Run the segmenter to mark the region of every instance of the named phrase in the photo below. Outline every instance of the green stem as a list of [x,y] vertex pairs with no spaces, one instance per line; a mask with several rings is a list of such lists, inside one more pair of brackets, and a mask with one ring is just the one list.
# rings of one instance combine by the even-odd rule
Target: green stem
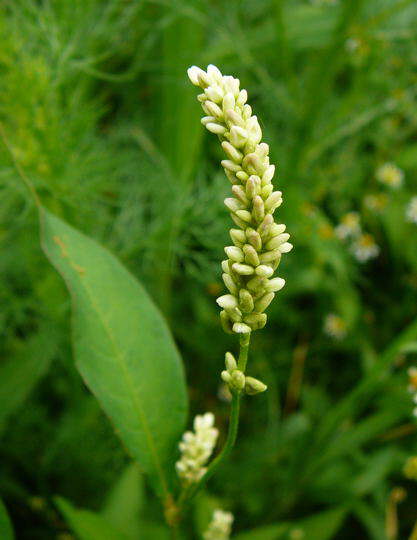
[[[238,430],[240,409],[241,392],[233,391],[227,439],[221,451],[211,463],[203,477],[196,484],[184,489],[179,499],[178,504],[180,510],[193,499],[198,492],[212,476],[221,464],[230,454],[236,442]],[[250,340],[250,334],[241,335],[240,342],[240,348],[238,362],[238,369],[245,372],[248,356]]]

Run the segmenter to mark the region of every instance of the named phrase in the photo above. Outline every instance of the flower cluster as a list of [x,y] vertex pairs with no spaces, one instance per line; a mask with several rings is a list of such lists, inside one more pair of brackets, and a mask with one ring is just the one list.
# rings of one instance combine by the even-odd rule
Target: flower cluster
[[408,204],[406,208],[406,218],[409,222],[417,224],[417,196],[413,196],[415,197],[412,197]]
[[352,240],[350,250],[355,257],[359,262],[364,263],[373,258],[377,257],[380,251],[372,235],[367,233],[363,233],[361,227],[359,214],[356,212],[349,212],[343,216],[338,226],[336,226],[335,231],[336,235],[342,240]]
[[179,476],[184,483],[193,483],[200,480],[207,470],[205,466],[211,455],[215,446],[218,435],[218,431],[214,426],[214,416],[211,412],[205,414],[196,416],[193,424],[194,432],[188,431],[184,434],[182,440],[179,444],[179,448],[181,452],[181,456],[180,460],[176,462],[176,469]]
[[228,540],[230,537],[232,524],[234,519],[232,513],[223,511],[218,509],[214,511],[212,520],[208,528],[203,536],[204,540]]
[[408,369],[409,382],[408,387],[409,392],[413,394],[413,400],[416,405],[416,406],[413,410],[413,415],[417,417],[417,367],[413,366]]
[[285,282],[281,277],[272,277],[280,262],[282,254],[289,252],[292,248],[285,225],[274,223],[273,212],[282,204],[282,193],[273,189],[272,181],[276,167],[269,162],[269,146],[262,141],[262,132],[256,116],[252,114],[252,108],[247,103],[247,93],[245,89],[240,90],[240,81],[230,76],[223,76],[217,67],[209,65],[206,72],[194,65],[187,71],[192,84],[204,89],[198,98],[207,116],[202,118],[202,124],[211,132],[219,136],[226,158],[221,163],[232,185],[233,196],[224,201],[237,228],[229,230],[233,245],[225,248],[227,259],[222,262],[223,280],[230,293],[217,298],[217,302],[222,309],[221,319],[224,330],[230,333],[247,334],[266,325],[267,316],[264,312]]
[[403,183],[404,177],[404,172],[398,167],[392,163],[385,163],[379,167],[376,171],[376,176],[377,180],[388,187],[393,189],[397,189],[401,187]]

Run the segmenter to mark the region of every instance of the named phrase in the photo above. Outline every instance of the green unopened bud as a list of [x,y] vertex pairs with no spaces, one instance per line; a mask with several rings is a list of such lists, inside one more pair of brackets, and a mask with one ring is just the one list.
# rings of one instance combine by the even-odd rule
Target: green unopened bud
[[266,391],[267,387],[265,384],[258,380],[252,377],[247,376],[245,379],[245,392],[249,395],[253,395]]
[[225,127],[220,124],[214,123],[207,123],[205,127],[206,127],[206,129],[213,133],[217,135],[222,135],[227,131]]
[[222,278],[227,288],[232,295],[237,295],[238,293],[238,288],[231,275],[227,273],[222,273]]
[[231,266],[235,272],[240,275],[250,275],[254,273],[254,268],[251,266],[244,264],[235,263]]
[[274,250],[268,251],[260,255],[260,261],[262,264],[271,262],[281,257],[281,253],[280,249],[276,249]]
[[245,289],[241,289],[239,292],[239,306],[243,313],[250,313],[254,308],[254,301],[252,296],[249,291]]
[[239,185],[235,185],[231,188],[233,193],[236,197],[238,199],[246,206],[250,203],[249,202],[244,189]]
[[267,214],[260,225],[259,225],[257,230],[263,240],[268,234],[273,223],[273,218],[271,214]]
[[243,154],[237,150],[234,146],[227,141],[223,141],[221,144],[223,149],[229,158],[233,161],[240,164],[243,158]]
[[255,302],[255,310],[260,313],[262,313],[269,305],[272,301],[275,295],[274,293],[270,292],[264,295],[259,299]]
[[228,352],[226,352],[225,357],[225,363],[227,371],[231,372],[232,371],[236,369],[237,369],[237,363],[235,358],[232,353]]
[[249,325],[252,329],[253,330],[257,330],[262,328],[266,325],[267,319],[267,315],[264,313],[256,313],[254,312],[244,316],[244,322]]
[[239,370],[235,369],[231,374],[231,386],[237,390],[240,391],[244,389],[245,387],[245,376],[243,372]]
[[240,171],[241,170],[241,166],[233,161],[231,160],[223,160],[222,159],[221,164],[225,170],[226,169],[234,173],[236,173]]
[[245,172],[243,170],[236,173],[237,178],[243,182],[244,183],[246,182],[249,177],[249,175]]
[[253,246],[256,251],[259,252],[262,248],[262,240],[259,233],[252,228],[248,227],[246,230],[246,239],[247,237],[249,243]]
[[249,211],[245,210],[237,210],[236,212],[236,216],[240,218],[242,220],[247,223],[250,223],[252,220],[252,215]]
[[234,125],[230,130],[230,140],[231,144],[237,148],[243,147],[246,142],[248,135],[247,131],[243,128],[239,126]]
[[261,277],[265,277],[267,278],[271,277],[273,273],[273,269],[270,266],[266,265],[259,265],[255,270],[256,274]]
[[224,250],[229,259],[230,259],[235,262],[243,262],[245,258],[244,252],[238,247],[236,246],[228,246],[224,248]]
[[247,287],[250,291],[257,292],[262,289],[264,288],[266,280],[264,277],[260,276],[256,276],[248,281],[247,283]]
[[258,266],[260,263],[258,255],[255,249],[252,245],[249,244],[245,244],[242,249],[244,254],[245,262],[253,266]]
[[227,371],[225,370],[221,372],[221,377],[224,382],[230,385],[232,378],[231,374]]
[[231,320],[226,311],[224,311],[224,310],[220,312],[220,319],[222,327],[224,332],[231,334],[233,333],[233,324]]
[[246,241],[246,237],[245,232],[239,229],[231,229],[229,232],[231,238],[237,247],[242,247],[242,246]]

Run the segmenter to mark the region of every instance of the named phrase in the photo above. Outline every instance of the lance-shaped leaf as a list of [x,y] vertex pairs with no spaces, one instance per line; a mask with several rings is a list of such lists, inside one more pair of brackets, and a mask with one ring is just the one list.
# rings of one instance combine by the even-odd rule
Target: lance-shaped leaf
[[95,242],[46,210],[41,208],[42,246],[48,258],[64,279],[71,294],[73,315],[72,319],[73,341],[76,365],[87,385],[96,396],[131,455],[137,459],[142,469],[157,478],[159,490],[167,494],[166,468],[173,469],[173,448],[184,427],[187,406],[184,375],[180,357],[166,323],[144,289],[112,254]]

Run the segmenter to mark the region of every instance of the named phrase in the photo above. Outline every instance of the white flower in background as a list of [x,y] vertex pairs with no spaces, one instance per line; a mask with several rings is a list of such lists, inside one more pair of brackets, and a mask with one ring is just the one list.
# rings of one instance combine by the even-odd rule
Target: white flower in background
[[223,511],[218,509],[214,511],[211,523],[206,531],[203,536],[204,540],[229,540],[230,537],[232,524],[234,519],[232,513]]
[[218,435],[218,431],[214,426],[214,416],[211,412],[203,415],[197,415],[194,420],[194,432],[188,431],[184,434],[182,440],[179,444],[179,448],[181,452],[181,458],[176,464],[176,469],[179,476],[185,483],[194,483],[201,479],[207,470],[205,466],[211,455],[215,446]]
[[364,197],[364,203],[367,208],[372,211],[377,213],[381,213],[386,207],[388,203],[388,197],[386,193],[376,193],[372,194],[369,194]]
[[407,221],[417,224],[417,196],[414,196],[409,202],[406,208],[406,217]]
[[220,316],[224,330],[230,333],[247,334],[265,326],[267,319],[265,312],[275,295],[285,284],[285,280],[279,277],[272,278],[283,254],[287,253],[294,247],[288,241],[289,237],[284,224],[275,223],[273,215],[282,202],[282,192],[274,190],[272,182],[276,167],[269,162],[269,145],[262,142],[262,131],[256,115],[252,115],[252,108],[247,102],[247,91],[240,88],[240,80],[230,76],[224,76],[216,66],[209,65],[206,72],[195,66],[189,68],[188,75],[192,83],[204,91],[197,97],[206,115],[201,120],[206,129],[219,137],[226,158],[221,163],[232,186],[232,196],[224,201],[237,228],[230,229],[232,245],[225,247],[226,259],[222,262],[223,280],[229,292],[216,300],[222,310]]
[[379,167],[376,171],[376,177],[378,181],[387,186],[393,189],[398,189],[403,184],[404,176],[404,172],[398,167],[392,163],[385,163]]
[[339,238],[343,240],[356,237],[361,233],[360,218],[359,214],[356,212],[349,212],[342,217],[339,225],[335,229],[335,233]]
[[353,243],[351,247],[351,251],[355,257],[359,262],[364,263],[378,256],[380,250],[374,239],[372,235],[367,233],[365,234],[361,234]]
[[324,332],[329,336],[337,340],[342,340],[346,335],[347,331],[347,327],[345,322],[338,314],[330,313],[325,316],[323,327]]

